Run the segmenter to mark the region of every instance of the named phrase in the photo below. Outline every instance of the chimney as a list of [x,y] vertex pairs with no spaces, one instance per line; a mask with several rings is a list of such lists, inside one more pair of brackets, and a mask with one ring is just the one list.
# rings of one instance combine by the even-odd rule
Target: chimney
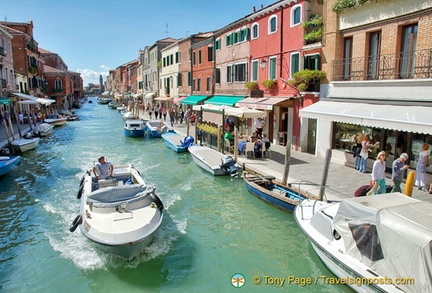
[[262,3],[261,5],[261,9],[265,8],[264,7]]
[[256,8],[257,7],[253,6],[253,12],[256,12]]

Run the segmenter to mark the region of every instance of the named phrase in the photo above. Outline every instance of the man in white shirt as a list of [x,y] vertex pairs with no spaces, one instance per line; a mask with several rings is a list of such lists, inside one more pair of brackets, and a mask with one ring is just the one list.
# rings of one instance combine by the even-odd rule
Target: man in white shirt
[[255,119],[255,129],[257,133],[258,138],[260,139],[262,138],[263,126],[262,118],[257,118],[259,119]]
[[93,171],[95,175],[97,180],[101,179],[105,179],[109,177],[112,177],[113,171],[113,166],[110,162],[106,161],[104,156],[101,156],[98,160],[99,163],[93,168]]

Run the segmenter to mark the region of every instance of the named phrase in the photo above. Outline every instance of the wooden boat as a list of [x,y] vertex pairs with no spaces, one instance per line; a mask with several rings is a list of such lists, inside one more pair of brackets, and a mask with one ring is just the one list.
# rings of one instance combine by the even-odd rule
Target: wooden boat
[[47,136],[52,133],[52,131],[54,127],[54,125],[47,123],[41,123],[35,127],[35,133],[39,136],[43,137]]
[[294,189],[289,186],[285,185],[280,182],[276,181],[275,177],[271,176],[264,176],[260,174],[250,171],[243,171],[243,177],[245,185],[249,192],[262,200],[283,210],[293,212],[294,208],[303,200],[309,198],[315,198],[308,195],[300,192]]
[[192,136],[183,137],[183,136],[174,132],[166,132],[162,134],[162,137],[167,147],[175,151],[176,152],[185,152],[190,146],[194,144],[194,140]]
[[151,244],[156,232],[160,228],[163,218],[163,203],[155,192],[155,187],[146,185],[143,179],[135,168],[131,166],[114,167],[113,177],[97,181],[90,170],[82,178],[78,195],[81,200],[80,213],[73,221],[69,231],[74,232],[78,226],[86,238],[100,245],[101,249],[130,260],[139,254],[146,247]]
[[6,156],[0,156],[0,177],[2,177],[12,170],[13,168],[19,164],[21,156],[13,156],[12,157]]
[[15,151],[20,152],[22,153],[36,148],[39,143],[40,139],[39,137],[32,137],[28,138],[23,138],[17,139],[11,142],[12,145]]
[[215,176],[226,175],[230,175],[233,177],[237,176],[237,174],[239,167],[234,159],[230,156],[225,155],[215,150],[205,146],[201,146],[193,145],[188,148],[194,162],[199,166],[208,172]]
[[55,126],[60,126],[65,125],[67,121],[67,117],[64,117],[57,114],[48,114],[46,119],[44,119],[44,122],[47,123],[51,124]]
[[125,121],[124,132],[126,137],[143,137],[145,133],[145,129],[146,125],[145,126],[145,121],[140,119],[130,119]]
[[150,137],[161,137],[162,135],[162,133],[169,132],[174,132],[173,128],[168,124],[165,122],[161,120],[148,120],[146,123],[146,131]]
[[[432,245],[432,204],[428,202],[417,200],[399,193],[342,199],[340,202],[325,202],[313,200],[304,200],[296,207],[294,214],[296,221],[311,242],[314,249],[322,261],[336,276],[342,280],[355,291],[360,292],[432,292],[432,259],[431,255]],[[396,284],[395,280],[402,280]]]

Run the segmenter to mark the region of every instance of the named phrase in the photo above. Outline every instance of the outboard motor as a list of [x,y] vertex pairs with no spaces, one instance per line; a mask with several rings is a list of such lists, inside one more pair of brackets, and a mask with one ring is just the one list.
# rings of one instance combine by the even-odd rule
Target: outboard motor
[[183,147],[187,149],[188,148],[193,145],[194,145],[194,138],[191,136],[186,136],[183,142],[181,142]]
[[225,173],[230,175],[232,177],[237,177],[239,168],[236,164],[236,162],[232,156],[228,156],[223,159],[222,160],[221,168],[224,169]]

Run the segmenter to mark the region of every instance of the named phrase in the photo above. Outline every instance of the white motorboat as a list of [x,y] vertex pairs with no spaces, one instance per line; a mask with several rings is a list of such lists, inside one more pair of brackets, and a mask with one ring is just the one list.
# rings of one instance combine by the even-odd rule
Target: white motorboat
[[362,197],[348,198],[338,202],[325,202],[307,199],[302,201],[295,210],[294,215],[296,220],[300,227],[310,240],[315,251],[327,267],[348,286],[359,292],[432,292],[432,204],[428,202],[417,200],[399,193]]
[[138,115],[132,112],[126,112],[123,114],[122,115],[123,120],[133,119],[137,119],[139,118]]
[[129,119],[125,121],[124,132],[126,137],[143,137],[145,133],[145,129],[146,125],[144,120],[138,119]]
[[36,148],[39,143],[40,139],[41,138],[35,137],[31,137],[29,138],[23,138],[17,139],[11,142],[12,145],[15,151],[20,152],[25,152]]
[[148,120],[146,123],[146,130],[149,136],[154,138],[155,137],[162,137],[162,133],[169,132],[174,132],[174,129],[167,123],[161,120]]
[[70,228],[71,233],[78,227],[87,238],[96,243],[104,250],[130,260],[137,256],[146,247],[152,243],[155,234],[163,221],[163,203],[155,192],[155,187],[146,185],[143,179],[135,168],[131,166],[114,167],[113,177],[97,181],[90,170],[83,176],[77,198],[81,198],[80,214],[74,220]]
[[47,123],[41,123],[35,127],[35,133],[40,136],[43,137],[47,136],[52,133],[52,131],[54,127],[54,125]]
[[223,175],[227,175],[229,174],[233,177],[237,176],[237,174],[239,167],[234,159],[230,156],[225,155],[215,150],[205,146],[192,145],[188,149],[191,155],[194,162],[199,166],[208,172],[215,176]]
[[44,122],[47,123],[51,124],[55,126],[60,126],[65,125],[67,121],[67,117],[64,117],[57,114],[48,114],[46,119],[44,119]]

